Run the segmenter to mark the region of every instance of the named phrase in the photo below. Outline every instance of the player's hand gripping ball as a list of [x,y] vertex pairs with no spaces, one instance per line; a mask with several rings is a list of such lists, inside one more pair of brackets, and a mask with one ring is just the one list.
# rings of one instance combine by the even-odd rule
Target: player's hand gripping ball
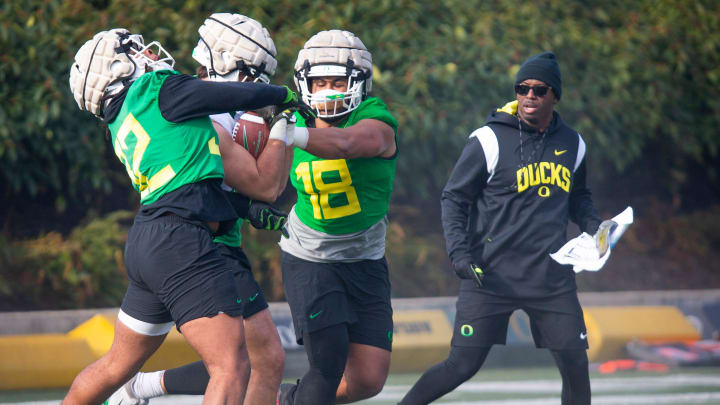
[[252,156],[257,159],[267,144],[270,132],[270,127],[263,118],[256,113],[250,111],[242,114],[235,122],[233,127],[232,136],[235,142],[239,144],[249,151]]

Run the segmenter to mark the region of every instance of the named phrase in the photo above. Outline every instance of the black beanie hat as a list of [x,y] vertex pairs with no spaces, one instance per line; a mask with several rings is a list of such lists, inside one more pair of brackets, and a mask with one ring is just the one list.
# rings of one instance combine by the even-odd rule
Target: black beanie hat
[[561,98],[561,75],[556,56],[551,52],[544,52],[527,59],[518,71],[516,76],[515,85],[519,84],[525,80],[530,79],[534,79],[542,81],[553,89],[558,100]]

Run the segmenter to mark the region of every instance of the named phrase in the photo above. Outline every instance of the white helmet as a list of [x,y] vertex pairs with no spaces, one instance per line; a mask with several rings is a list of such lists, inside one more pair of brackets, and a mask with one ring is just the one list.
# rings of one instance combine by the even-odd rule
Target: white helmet
[[[371,90],[372,84],[372,58],[370,53],[359,38],[349,31],[338,30],[320,31],[309,39],[299,53],[294,68],[294,78],[296,86],[304,102],[316,110],[318,117],[325,118],[341,117],[357,108]],[[332,90],[323,90],[312,94],[312,77],[327,77],[336,76],[348,77],[348,87],[346,92],[342,93]]]
[[258,21],[240,14],[216,13],[206,19],[203,24],[198,30],[200,38],[192,53],[192,57],[207,69],[210,79],[218,81],[237,81],[240,73],[246,75],[244,80],[261,81],[269,84],[269,76],[274,75],[277,65],[277,53],[274,43],[267,30]]
[[[141,35],[131,34],[127,29],[117,28],[107,31],[103,31],[98,33],[81,47],[76,54],[70,70],[70,87],[80,110],[92,112],[95,116],[102,117],[102,112],[106,100],[138,77],[145,73],[148,67],[153,70],[170,69],[174,66],[174,60],[157,41],[146,45]],[[159,56],[158,60],[151,59],[145,52],[149,50]]]

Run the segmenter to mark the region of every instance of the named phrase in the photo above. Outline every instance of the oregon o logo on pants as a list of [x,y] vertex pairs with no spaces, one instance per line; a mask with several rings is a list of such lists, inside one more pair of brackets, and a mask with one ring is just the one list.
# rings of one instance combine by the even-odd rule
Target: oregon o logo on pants
[[462,336],[467,337],[472,336],[474,332],[473,328],[471,325],[465,324],[463,326],[462,324],[460,331]]

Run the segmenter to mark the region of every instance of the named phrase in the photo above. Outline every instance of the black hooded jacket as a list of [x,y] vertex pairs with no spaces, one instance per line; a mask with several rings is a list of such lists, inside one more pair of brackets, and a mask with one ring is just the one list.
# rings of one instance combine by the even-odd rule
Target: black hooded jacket
[[574,221],[582,231],[594,234],[601,221],[593,205],[590,191],[586,185],[585,144],[580,134],[565,124],[556,112],[544,135],[518,119],[515,101],[489,114],[485,126],[473,132],[459,158],[441,197],[442,221],[448,254],[454,263],[476,262],[485,272],[484,286],[480,291],[485,293],[516,298],[541,298],[576,290],[575,276],[571,266],[562,266],[548,256],[559,249],[567,240],[568,219]]

